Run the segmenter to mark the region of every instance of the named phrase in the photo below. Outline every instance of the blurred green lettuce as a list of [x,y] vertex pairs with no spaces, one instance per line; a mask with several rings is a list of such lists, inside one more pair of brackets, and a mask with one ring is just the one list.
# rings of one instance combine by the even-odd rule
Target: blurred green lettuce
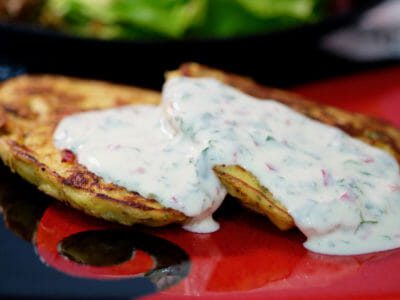
[[110,39],[161,39],[200,38],[215,38],[247,35],[280,30],[307,23],[315,22],[323,17],[323,3],[327,0],[95,0],[48,0],[41,15],[41,21],[45,24],[75,34]]

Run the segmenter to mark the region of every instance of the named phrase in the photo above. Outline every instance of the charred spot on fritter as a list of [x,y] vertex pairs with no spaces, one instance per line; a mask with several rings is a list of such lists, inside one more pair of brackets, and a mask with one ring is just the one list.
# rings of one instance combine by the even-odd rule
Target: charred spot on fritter
[[98,183],[99,179],[97,176],[87,171],[77,170],[75,169],[67,178],[63,179],[62,183],[71,186],[79,188],[86,188],[89,186],[95,185]]

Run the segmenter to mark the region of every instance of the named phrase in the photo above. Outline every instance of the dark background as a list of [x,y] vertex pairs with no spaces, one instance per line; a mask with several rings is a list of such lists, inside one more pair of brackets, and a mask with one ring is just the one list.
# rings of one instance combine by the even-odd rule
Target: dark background
[[[230,71],[250,76],[265,84],[281,87],[287,87],[334,76],[390,65],[394,61],[384,61],[365,63],[352,62],[320,50],[320,39],[334,30],[355,22],[364,11],[380,1],[355,1],[353,9],[345,12],[336,12],[320,23],[290,30],[249,37],[212,40],[192,40],[151,42],[129,41],[104,41],[93,39],[84,39],[65,35],[40,28],[15,24],[0,23],[0,64],[14,67],[12,72],[53,73],[108,80],[160,89],[163,81],[163,73],[167,70],[176,69],[182,62],[193,61]],[[0,70],[0,77],[6,77],[8,69]]]

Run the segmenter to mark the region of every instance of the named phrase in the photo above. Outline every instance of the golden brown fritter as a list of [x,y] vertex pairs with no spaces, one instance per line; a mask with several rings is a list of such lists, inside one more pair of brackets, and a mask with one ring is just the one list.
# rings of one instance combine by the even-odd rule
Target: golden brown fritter
[[128,225],[139,223],[154,226],[160,226],[176,222],[183,222],[186,218],[182,213],[164,207],[153,199],[146,199],[135,193],[113,184],[107,183],[76,162],[72,153],[68,151],[61,151],[55,148],[52,141],[52,135],[60,119],[64,116],[75,112],[112,107],[129,104],[140,103],[156,104],[160,101],[159,93],[147,90],[94,81],[75,79],[58,76],[22,76],[3,83],[0,87],[0,122],[1,126],[0,147],[0,155],[3,161],[14,171],[30,182],[38,186],[40,190],[66,203],[91,215]]
[[[159,93],[147,90],[95,81],[75,79],[58,76],[22,76],[3,83],[0,87],[0,157],[12,169],[46,193],[62,201],[91,215],[125,224],[139,223],[154,226],[160,226],[172,223],[182,223],[188,218],[181,213],[164,207],[153,199],[147,199],[116,185],[107,183],[76,162],[73,154],[68,151],[61,151],[55,148],[52,141],[53,132],[62,117],[77,112],[137,103],[158,104],[160,100]],[[185,64],[178,70],[170,73],[170,76],[181,75],[196,77],[214,77],[255,97],[275,99],[312,118],[340,128],[351,135],[368,143],[386,150],[400,160],[400,131],[386,123],[372,118],[311,102],[297,95],[280,90],[262,86],[249,79],[215,70],[195,64]],[[231,195],[236,196],[243,205],[266,216],[281,229],[285,230],[294,226],[294,222],[287,210],[266,188],[262,186],[253,175],[239,166],[217,165],[214,170]]]
[[[312,102],[305,99],[298,95],[282,90],[266,87],[259,84],[248,78],[224,72],[193,63],[188,63],[181,66],[179,70],[168,73],[167,76],[171,76],[182,75],[192,77],[212,77],[241,90],[246,93],[257,98],[268,99],[274,99],[311,118],[324,123],[340,128],[348,134],[369,144],[380,148],[386,151],[395,157],[398,162],[400,162],[400,131],[386,122],[359,114],[347,112],[340,109]],[[294,226],[294,222],[287,210],[269,191],[258,182],[257,178],[240,166],[219,165],[214,167],[214,171],[231,195],[235,197],[245,206],[256,212],[266,216],[278,227],[283,230],[289,229]]]

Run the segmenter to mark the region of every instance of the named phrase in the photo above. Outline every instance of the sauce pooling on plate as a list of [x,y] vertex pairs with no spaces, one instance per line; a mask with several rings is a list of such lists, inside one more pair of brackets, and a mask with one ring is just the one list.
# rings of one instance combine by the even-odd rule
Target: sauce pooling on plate
[[284,205],[300,230],[308,237],[304,246],[312,251],[329,254],[358,254],[400,247],[400,181],[399,168],[395,159],[387,153],[351,137],[338,129],[310,119],[273,100],[262,100],[251,97],[214,79],[177,77],[170,80],[164,85],[162,103],[158,106],[136,105],[100,111],[86,112],[66,117],[59,125],[54,136],[55,145],[61,149],[69,149],[77,155],[78,162],[105,180],[139,193],[143,196],[155,199],[165,206],[180,211],[191,218],[184,228],[196,232],[211,232],[218,229],[218,225],[212,218],[212,214],[220,205],[227,192],[213,172],[212,167],[219,164],[239,165],[256,176],[260,183],[270,191],[276,200]]

